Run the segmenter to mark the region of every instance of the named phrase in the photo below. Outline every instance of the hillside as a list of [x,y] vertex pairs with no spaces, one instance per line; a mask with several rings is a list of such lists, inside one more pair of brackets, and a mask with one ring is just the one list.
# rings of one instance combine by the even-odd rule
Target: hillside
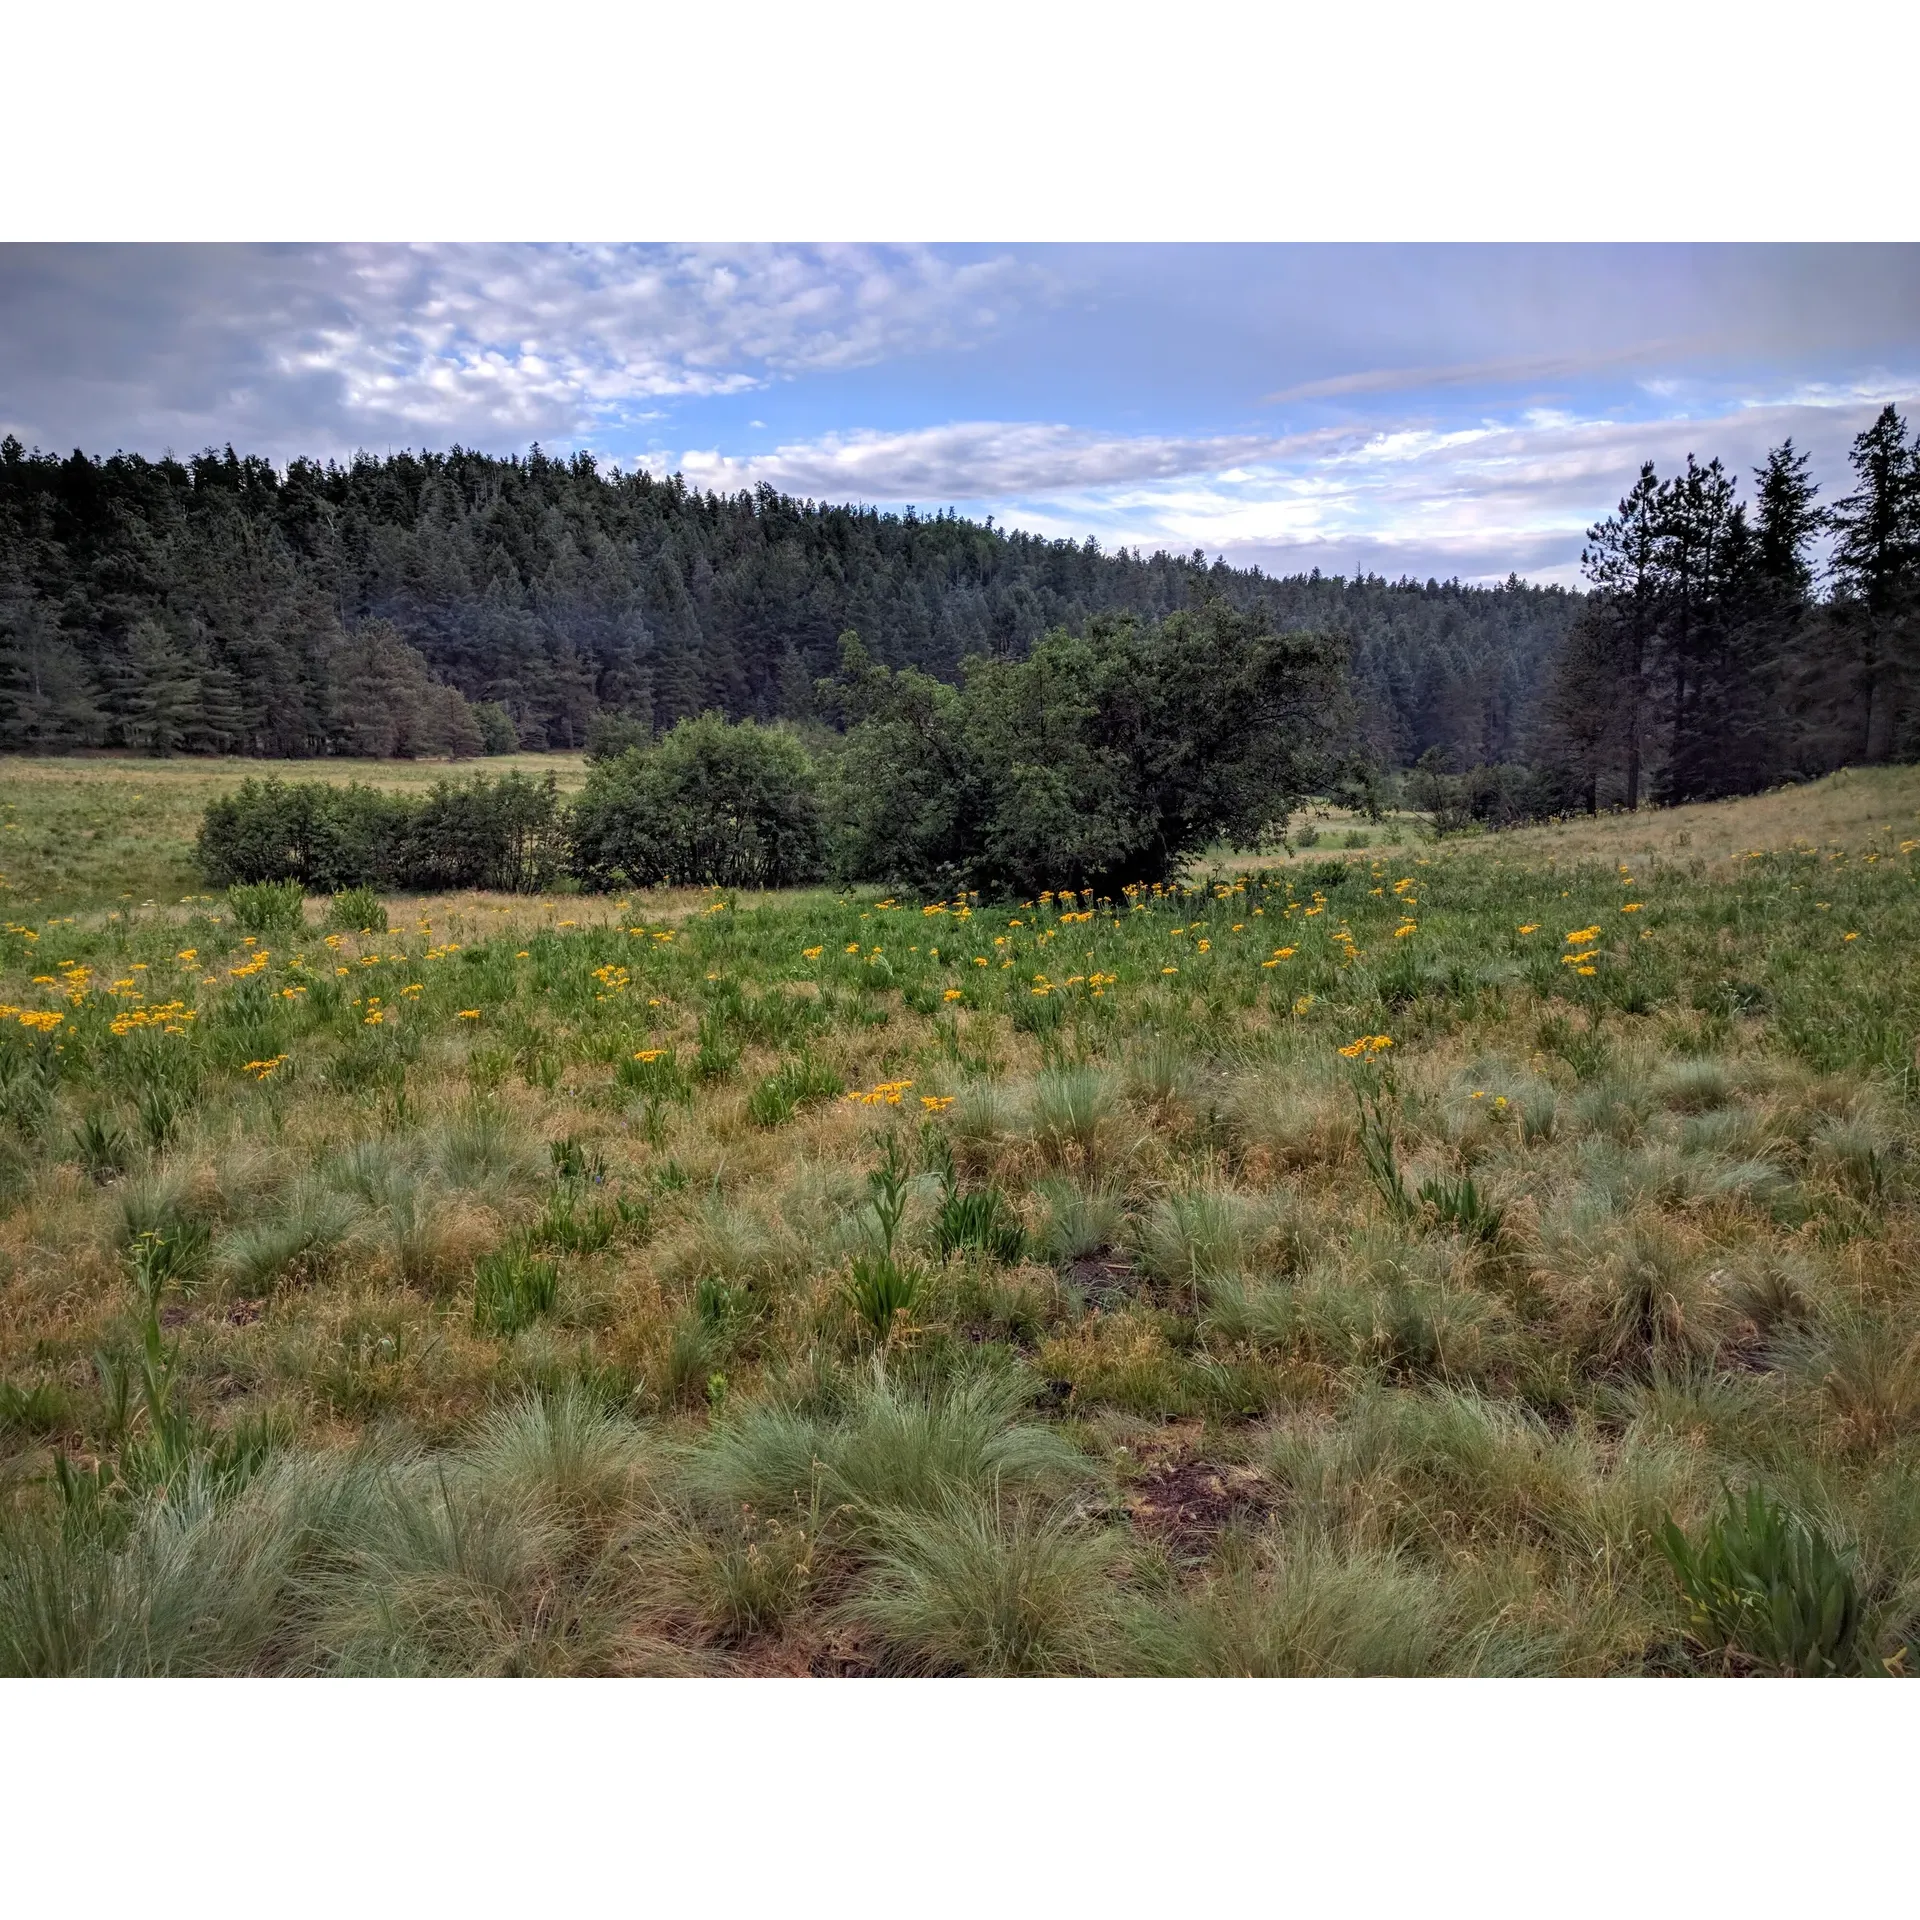
[[1562,590],[1268,575],[1190,556],[1115,554],[939,513],[887,513],[760,492],[722,498],[648,475],[601,472],[590,456],[499,459],[460,450],[288,467],[228,451],[182,460],[29,453],[12,439],[0,445],[0,750],[53,751],[92,746],[202,753],[400,755],[579,748],[598,712],[635,713],[661,727],[710,707],[737,717],[808,717],[843,630],[858,630],[878,660],[954,678],[967,654],[1021,655],[1042,632],[1116,610],[1154,619],[1207,595],[1269,613],[1279,627],[1332,629],[1348,637],[1367,744],[1385,761],[1406,763],[1439,744],[1466,766],[1516,757],[1550,657],[1579,599]]

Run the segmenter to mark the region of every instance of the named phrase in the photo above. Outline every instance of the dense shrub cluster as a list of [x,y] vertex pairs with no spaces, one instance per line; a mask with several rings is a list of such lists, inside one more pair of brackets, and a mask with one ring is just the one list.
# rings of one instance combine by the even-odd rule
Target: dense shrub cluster
[[596,765],[585,794],[573,811],[574,871],[595,886],[650,885],[674,882],[723,886],[783,887],[817,879],[826,859],[826,838],[814,766],[792,734],[748,722],[732,726],[716,713],[677,726],[654,748],[630,748]]
[[566,869],[595,889],[667,883],[782,888],[831,876],[938,892],[965,886],[1001,895],[1088,884],[1104,890],[1167,878],[1197,848],[1221,836],[1251,847],[1282,828],[1339,725],[1344,663],[1341,643],[1325,635],[1271,633],[1258,620],[1215,605],[1145,627],[1129,619],[1094,624],[1086,635],[1051,634],[1023,661],[973,660],[961,687],[875,664],[855,635],[844,636],[841,674],[820,689],[848,726],[811,752],[794,731],[703,714],[652,743],[596,754],[581,799],[564,812],[552,791],[521,778],[438,785],[424,802],[362,788],[251,783],[209,810],[199,846],[210,879],[223,883],[292,878],[319,892],[366,883],[423,890],[471,886],[531,891]]
[[424,797],[387,793],[367,786],[251,780],[207,808],[197,849],[204,873],[216,886],[295,880],[309,892],[330,893],[357,887],[428,890],[474,887],[516,892],[540,891],[564,868],[567,825],[554,780],[509,774],[498,780],[438,781]]

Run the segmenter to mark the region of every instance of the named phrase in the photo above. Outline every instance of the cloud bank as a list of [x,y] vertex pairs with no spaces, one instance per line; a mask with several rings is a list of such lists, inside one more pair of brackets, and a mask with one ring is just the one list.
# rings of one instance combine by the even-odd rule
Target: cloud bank
[[1809,451],[1829,497],[1845,479],[1846,445],[1879,405],[1920,395],[1920,248],[1035,248],[503,245],[498,246],[0,247],[0,429],[49,447],[188,452],[226,442],[279,459],[414,446],[578,450],[729,491],[765,484],[806,497],[981,512],[1049,536],[1214,553],[1271,568],[1575,580],[1583,530],[1624,492],[1641,462],[1718,454],[1742,475],[1787,434]]

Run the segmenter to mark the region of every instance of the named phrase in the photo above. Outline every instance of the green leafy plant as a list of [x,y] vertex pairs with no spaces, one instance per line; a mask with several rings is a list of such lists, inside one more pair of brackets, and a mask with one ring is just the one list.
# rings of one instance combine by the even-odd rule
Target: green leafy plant
[[1397,1161],[1392,1126],[1376,1093],[1356,1089],[1356,1101],[1359,1109],[1358,1138],[1363,1161],[1370,1179],[1396,1218],[1409,1218],[1415,1210],[1415,1201],[1407,1189]]
[[748,1099],[748,1116],[754,1125],[770,1128],[787,1123],[804,1106],[837,1097],[844,1091],[844,1083],[838,1075],[803,1054],[783,1062],[777,1071],[754,1088]]
[[549,1143],[549,1153],[554,1179],[567,1183],[600,1185],[608,1172],[602,1155],[569,1135]]
[[934,1246],[943,1261],[959,1250],[980,1250],[999,1262],[1010,1263],[1020,1258],[1025,1246],[1025,1230],[1004,1194],[995,1186],[966,1191],[960,1183],[950,1147],[938,1134],[930,1134],[927,1153],[942,1181],[942,1201],[933,1223]]
[[1470,1239],[1491,1242],[1498,1237],[1505,1218],[1505,1209],[1490,1200],[1468,1174],[1455,1179],[1437,1176],[1422,1182],[1418,1192],[1419,1201],[1431,1208],[1441,1223]]
[[712,1009],[700,1015],[697,1024],[698,1047],[693,1066],[694,1077],[703,1082],[725,1081],[737,1070],[741,1054],[740,1044],[732,1037],[727,1012],[723,1009]]
[[1002,1192],[996,1186],[964,1191],[956,1185],[946,1191],[933,1225],[934,1243],[942,1259],[962,1250],[976,1249],[1001,1262],[1010,1263],[1019,1259],[1025,1247],[1025,1230]]
[[505,1336],[517,1333],[554,1308],[558,1293],[558,1267],[552,1260],[536,1257],[528,1246],[511,1243],[482,1258],[475,1266],[474,1319],[480,1330]]
[[564,1184],[550,1191],[545,1208],[529,1230],[530,1243],[572,1254],[596,1253],[611,1244],[622,1222],[616,1210],[595,1199],[582,1205],[579,1187]]
[[1689,1539],[1669,1516],[1658,1539],[1688,1602],[1694,1631],[1709,1648],[1734,1648],[1767,1671],[1812,1677],[1857,1671],[1864,1602],[1852,1566],[1817,1529],[1787,1510],[1763,1489],[1753,1485],[1741,1497],[1728,1489],[1723,1508],[1710,1520],[1698,1542]]
[[12,1382],[0,1382],[0,1431],[15,1431],[30,1435],[39,1435],[58,1430],[69,1414],[67,1397],[56,1381],[41,1380],[28,1388]]
[[299,928],[303,917],[303,889],[297,880],[263,880],[232,885],[227,890],[227,903],[235,923],[242,932],[258,937]]
[[362,885],[335,892],[329,904],[326,923],[330,929],[351,932],[370,931],[383,932],[387,929],[388,917],[384,901],[376,889]]
[[847,1297],[860,1321],[882,1344],[890,1339],[903,1319],[910,1315],[919,1295],[919,1276],[888,1254],[856,1256],[846,1287]]
[[104,1184],[125,1169],[128,1151],[126,1136],[118,1125],[98,1113],[88,1113],[73,1131],[72,1139],[86,1173],[98,1184]]

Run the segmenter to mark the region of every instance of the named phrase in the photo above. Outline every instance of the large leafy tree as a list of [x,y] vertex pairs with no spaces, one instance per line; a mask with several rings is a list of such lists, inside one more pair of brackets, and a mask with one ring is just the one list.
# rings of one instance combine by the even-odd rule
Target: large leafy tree
[[[1169,876],[1199,847],[1218,837],[1249,846],[1281,827],[1307,785],[1327,766],[1327,751],[1343,721],[1345,646],[1325,633],[1275,632],[1260,620],[1214,603],[1149,624],[1126,618],[1093,621],[1085,634],[1049,634],[1022,660],[971,660],[959,696],[924,702],[923,758],[910,759],[915,689],[898,690],[890,708],[853,728],[847,753],[857,766],[878,757],[918,766],[926,779],[893,784],[895,833],[952,849],[948,860],[975,884],[1002,893],[1091,886],[1104,892]],[[916,817],[910,786],[929,796]]]

